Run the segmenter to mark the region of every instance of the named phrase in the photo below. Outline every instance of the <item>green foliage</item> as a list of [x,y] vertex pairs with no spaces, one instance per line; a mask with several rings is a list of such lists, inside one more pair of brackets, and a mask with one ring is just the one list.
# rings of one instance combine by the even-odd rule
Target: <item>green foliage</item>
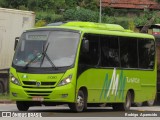
[[53,0],[28,0],[28,6],[27,6],[29,10],[33,10],[36,11],[34,10],[39,11],[39,10],[42,11],[46,11],[54,9],[55,5],[55,1]]
[[28,10],[24,5],[20,5],[19,8],[21,10]]
[[116,22],[116,18],[112,16],[113,17],[109,16],[102,16],[102,23],[115,24]]
[[67,8],[76,8],[77,5],[77,1],[75,0],[65,0],[65,4],[67,5]]
[[9,100],[10,98],[11,97],[7,94],[9,93],[1,93],[0,96],[0,100]]
[[1,7],[5,7],[9,8],[8,2],[5,0],[0,0],[0,5]]
[[114,8],[106,7],[104,8],[102,8],[102,13],[105,17],[105,15],[112,16],[113,16],[114,12],[115,14],[115,9]]
[[135,17],[134,22],[136,26],[140,26],[144,25],[153,17],[154,17],[154,21],[150,24],[153,24],[160,23],[160,20],[158,16],[157,18],[157,11],[152,11],[154,12],[149,11],[145,11],[143,15]]
[[102,17],[102,21],[103,23],[114,24],[118,24],[127,29],[128,29],[129,25],[128,19],[127,19],[123,17],[119,17],[109,16],[104,16]]
[[63,21],[63,16],[61,15],[56,14],[53,12],[36,12],[36,22],[40,20],[45,20],[46,22],[47,23],[61,21]]
[[89,10],[97,11],[98,9],[99,1],[97,0],[76,0],[78,1],[77,4],[77,5],[86,9],[91,9]]
[[128,29],[129,25],[128,23],[128,19],[127,19],[123,17],[119,17],[117,18],[116,16],[115,24],[119,24],[120,25],[126,29]]
[[44,20],[38,20],[35,25],[35,27],[41,27],[46,25],[46,21]]
[[155,23],[159,23],[160,25],[160,18],[158,17],[156,18],[155,19]]
[[0,0],[0,6],[8,8],[15,8],[19,9],[20,6],[26,6],[28,1],[29,0]]
[[130,20],[128,24],[128,29],[130,29],[130,30],[134,31],[135,25],[133,20]]
[[83,21],[98,22],[98,12],[95,12],[91,10],[82,8],[78,8],[76,9],[69,9],[64,12],[64,20],[70,20]]

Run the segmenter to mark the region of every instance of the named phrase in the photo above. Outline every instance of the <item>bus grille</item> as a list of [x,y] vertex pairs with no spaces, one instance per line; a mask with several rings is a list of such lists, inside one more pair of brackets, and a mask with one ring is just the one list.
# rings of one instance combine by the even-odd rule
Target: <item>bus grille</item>
[[[36,82],[34,81],[23,81],[23,84],[26,85],[36,85]],[[56,82],[41,82],[41,85],[55,85]]]
[[25,92],[30,96],[47,96],[53,91],[32,91],[26,90]]
[[56,87],[42,87],[30,86],[21,86],[24,88],[30,88],[41,89],[45,89],[48,88],[46,89],[54,88]]
[[46,81],[42,81],[38,82],[40,83],[38,86],[36,81],[35,81],[22,81],[23,83],[22,87],[23,87],[28,96],[49,96],[51,93],[54,87],[55,89],[55,86],[54,86],[56,82],[50,81],[44,82]]

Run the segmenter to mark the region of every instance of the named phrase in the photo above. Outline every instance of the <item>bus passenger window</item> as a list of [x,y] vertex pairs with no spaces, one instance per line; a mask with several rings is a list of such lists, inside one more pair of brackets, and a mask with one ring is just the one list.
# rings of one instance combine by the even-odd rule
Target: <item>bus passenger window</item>
[[138,46],[139,52],[139,68],[146,69],[153,69],[154,65],[155,50],[155,45],[153,40],[149,40],[148,38],[148,40],[144,39],[140,40],[139,40]]
[[99,42],[99,37],[95,35],[88,34],[86,35],[85,36],[85,40],[86,38],[89,42],[89,50],[87,51],[81,50],[84,48],[82,47],[83,43],[81,46],[79,61],[79,64],[91,65],[94,66],[98,64],[99,56],[99,50],[98,46]]
[[118,67],[120,66],[119,62],[120,64],[119,59],[119,50],[118,41],[118,37],[108,36],[101,36],[100,40],[101,42],[101,57],[102,57],[101,59],[102,63],[102,67]]
[[120,53],[121,63],[121,67],[126,68],[138,68],[138,62],[137,47],[137,38],[125,37],[119,37],[120,43]]

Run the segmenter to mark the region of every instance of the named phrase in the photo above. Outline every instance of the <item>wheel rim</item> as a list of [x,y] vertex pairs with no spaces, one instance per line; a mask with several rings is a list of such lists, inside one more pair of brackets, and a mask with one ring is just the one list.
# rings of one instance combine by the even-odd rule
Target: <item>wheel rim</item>
[[84,98],[82,96],[78,95],[77,100],[77,105],[78,109],[83,109],[84,105]]
[[129,109],[131,105],[131,101],[130,94],[127,94],[126,101],[126,108]]

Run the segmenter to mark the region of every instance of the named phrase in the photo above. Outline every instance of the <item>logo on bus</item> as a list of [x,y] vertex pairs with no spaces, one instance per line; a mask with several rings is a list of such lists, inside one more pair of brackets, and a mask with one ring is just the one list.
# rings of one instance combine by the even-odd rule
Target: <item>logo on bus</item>
[[119,73],[121,74],[116,74],[116,68],[114,68],[111,79],[109,79],[108,75],[109,77],[108,72],[106,75],[103,86],[100,97],[101,100],[102,98],[102,97],[106,99],[106,98],[109,99],[110,99],[110,97],[111,95],[115,97],[115,100],[118,96],[120,100],[121,99],[124,100],[124,90],[126,83],[126,76],[124,76],[123,71],[123,70]]
[[21,78],[27,78],[29,77],[25,74],[21,76],[23,77]]
[[39,87],[40,87],[41,83],[42,82],[37,81],[39,82],[36,82],[36,86]]
[[103,96],[103,98],[111,99],[110,98],[110,96],[114,96],[116,100],[117,96],[120,99],[124,100],[125,96],[124,98],[124,90],[126,85],[126,81],[127,83],[131,83],[135,84],[140,82],[140,79],[138,78],[130,78],[124,75],[123,70],[120,71],[120,74],[117,74],[116,72],[116,68],[114,68],[111,79],[109,79],[109,77],[107,76],[109,76],[107,72],[103,85],[103,86],[100,97],[101,100]]

